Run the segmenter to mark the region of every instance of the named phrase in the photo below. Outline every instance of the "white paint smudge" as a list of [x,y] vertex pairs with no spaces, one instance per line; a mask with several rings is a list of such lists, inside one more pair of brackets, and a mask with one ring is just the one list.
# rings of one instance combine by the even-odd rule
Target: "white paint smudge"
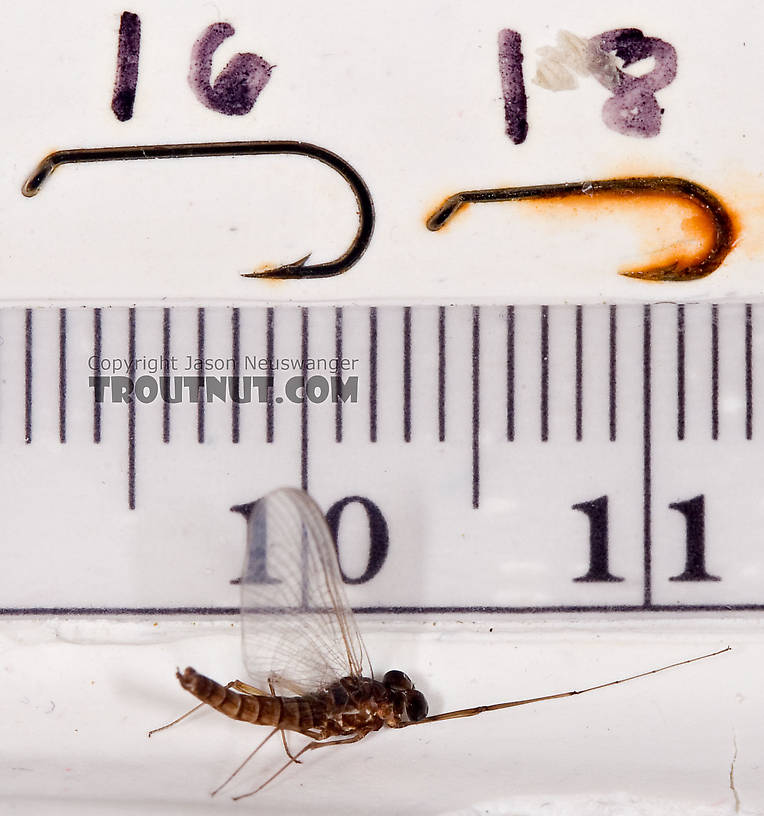
[[608,86],[617,82],[619,61],[615,55],[602,51],[595,40],[580,37],[568,31],[562,30],[557,34],[557,46],[546,46],[537,50],[539,57],[535,76],[533,82],[543,88],[554,91],[572,90],[578,87],[578,80],[576,76],[594,76]]

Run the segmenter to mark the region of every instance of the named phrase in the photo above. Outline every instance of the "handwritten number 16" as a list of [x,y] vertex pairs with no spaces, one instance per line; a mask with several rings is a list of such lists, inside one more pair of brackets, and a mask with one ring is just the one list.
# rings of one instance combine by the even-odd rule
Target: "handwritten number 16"
[[[194,44],[191,51],[191,65],[188,79],[192,90],[200,102],[209,109],[228,115],[244,115],[250,111],[270,77],[273,66],[255,53],[239,53],[232,58],[212,83],[211,78],[212,61],[214,53],[224,40],[235,34],[235,29],[229,23],[219,22],[208,26]],[[118,120],[125,121],[132,117],[137,87],[141,37],[141,22],[139,16],[131,12],[124,12],[121,17],[118,41],[117,66],[112,104],[112,111]]]

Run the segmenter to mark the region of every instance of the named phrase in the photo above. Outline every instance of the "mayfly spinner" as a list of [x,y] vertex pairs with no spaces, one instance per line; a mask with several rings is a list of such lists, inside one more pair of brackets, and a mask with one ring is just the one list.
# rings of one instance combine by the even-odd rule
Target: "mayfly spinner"
[[[347,602],[332,535],[320,509],[304,491],[284,487],[253,503],[233,508],[247,516],[247,550],[241,582],[243,648],[245,665],[255,686],[235,680],[224,686],[189,667],[176,673],[181,686],[202,701],[193,711],[206,704],[234,719],[271,727],[272,731],[213,794],[227,784],[271,737],[280,732],[289,761],[257,788],[236,800],[257,793],[309,750],[357,742],[382,727],[403,728],[571,696],[605,688],[729,651],[723,650],[584,689],[476,707],[429,716],[427,700],[403,671],[389,670],[380,681],[368,675],[368,657],[352,611]],[[293,755],[286,744],[285,731],[294,731],[311,740]],[[168,728],[192,712],[163,727]]]

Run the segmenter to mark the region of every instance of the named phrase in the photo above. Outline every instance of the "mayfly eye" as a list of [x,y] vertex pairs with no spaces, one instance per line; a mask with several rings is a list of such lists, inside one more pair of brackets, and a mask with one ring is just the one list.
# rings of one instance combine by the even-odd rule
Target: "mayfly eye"
[[406,708],[406,712],[409,720],[415,722],[423,719],[427,716],[428,710],[428,704],[426,699],[420,691],[413,690],[407,695]]
[[389,689],[405,691],[413,689],[413,684],[409,677],[404,673],[398,670],[391,670],[386,673],[383,678],[383,685]]

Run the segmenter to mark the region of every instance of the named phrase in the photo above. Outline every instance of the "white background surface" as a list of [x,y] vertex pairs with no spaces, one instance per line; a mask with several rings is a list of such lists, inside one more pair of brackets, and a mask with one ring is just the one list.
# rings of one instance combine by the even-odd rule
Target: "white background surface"
[[[144,23],[135,117],[123,125],[109,111],[121,5],[85,2],[60,6],[34,2],[6,5],[1,35],[4,120],[0,141],[0,273],[4,299],[24,304],[61,299],[70,304],[172,299],[337,301],[594,302],[602,300],[757,299],[761,294],[759,247],[762,113],[759,87],[763,11],[756,4],[739,2],[712,9],[693,3],[642,2],[624,9],[603,2],[514,4],[418,3],[375,8],[356,4],[159,3],[134,8]],[[280,812],[686,814],[733,813],[736,807],[729,774],[737,742],[735,778],[741,812],[764,813],[762,782],[761,623],[757,616],[578,619],[361,621],[378,667],[401,665],[429,695],[433,711],[586,685],[733,644],[732,655],[584,698],[370,738],[336,756],[317,754],[240,811]],[[231,771],[259,737],[211,712],[147,743],[144,732],[177,715],[188,703],[173,677],[174,666],[190,664],[222,680],[241,674],[236,634],[228,621],[26,621],[7,619],[0,630],[0,800],[7,812],[204,812],[209,791]],[[652,286],[619,278],[613,270],[639,260],[651,242],[628,222],[550,217],[505,206],[474,208],[441,234],[428,233],[422,222],[440,199],[459,189],[650,173],[686,176],[714,189],[738,211],[744,226],[739,244],[721,270],[695,284]],[[238,273],[266,263],[293,260],[311,249],[320,261],[343,249],[354,228],[351,196],[330,172],[306,161],[277,158],[152,163],[62,167],[34,201],[21,198],[21,183],[40,158],[55,148],[230,139],[302,139],[323,145],[350,160],[371,187],[377,210],[376,232],[365,258],[345,276],[318,282],[267,283],[241,279]],[[599,116],[607,92],[591,79],[569,94],[553,94],[532,85],[536,48],[553,44],[559,28],[587,36],[628,25],[672,42],[680,57],[678,78],[658,96],[666,111],[659,139],[633,140],[606,130]],[[232,22],[238,33],[218,50],[217,69],[235,52],[253,50],[278,67],[250,115],[233,120],[202,108],[186,83],[190,46],[205,26],[220,19]],[[512,146],[504,132],[495,38],[507,26],[522,33],[531,132],[523,147]],[[56,487],[41,478],[33,494],[4,496],[38,514]],[[281,760],[276,745],[247,772],[254,786]],[[61,529],[62,546],[77,547],[77,520]],[[87,586],[88,569],[58,579]]]
[[[6,676],[19,690],[2,703],[3,722],[14,724],[14,749],[4,773],[3,794],[21,813],[59,812],[63,801],[76,811],[89,801],[95,811],[108,805],[121,812],[183,812],[235,807],[245,812],[328,813],[608,814],[614,816],[675,813],[720,814],[737,812],[729,778],[737,743],[734,778],[743,813],[760,813],[764,806],[759,779],[760,711],[758,672],[760,636],[736,619],[682,621],[633,619],[539,622],[496,618],[398,622],[366,620],[361,622],[377,670],[403,667],[428,697],[433,711],[569,690],[698,654],[708,647],[734,642],[732,654],[589,695],[461,720],[373,734],[359,744],[312,754],[255,798],[232,806],[225,791],[213,800],[207,798],[267,732],[209,711],[147,740],[145,732],[180,714],[194,702],[172,677],[173,666],[190,664],[223,680],[240,672],[239,639],[231,624],[206,622],[113,625],[96,621],[17,625],[3,640]],[[284,751],[272,740],[227,794],[250,791],[280,766]],[[42,664],[57,682],[39,675]]]
[[[419,3],[373,9],[349,3],[225,4],[165,2],[135,9],[142,18],[141,62],[134,117],[120,124],[110,111],[120,6],[88,2],[54,8],[43,2],[14,5],[0,36],[5,56],[3,155],[0,184],[3,292],[6,298],[66,298],[73,301],[149,298],[364,300],[448,299],[544,302],[755,296],[762,290],[757,263],[761,192],[760,145],[763,123],[757,86],[762,12],[755,3],[730,3],[717,13],[699,14],[696,3],[648,1],[624,10],[603,2],[514,4]],[[716,190],[743,219],[741,241],[721,270],[696,283],[650,286],[612,274],[681,238],[681,231],[652,237],[665,216],[642,221],[611,214],[599,219],[516,204],[474,206],[440,233],[428,233],[422,223],[438,203],[457,190],[604,178],[634,174],[682,175]],[[361,173],[373,193],[377,214],[376,232],[365,258],[345,276],[321,281],[272,283],[242,279],[238,274],[269,263],[293,261],[312,250],[315,260],[327,260],[346,246],[355,229],[353,199],[336,174],[305,158],[273,157],[69,166],[60,169],[35,199],[25,200],[18,190],[41,157],[57,148],[239,139],[294,139],[317,143],[343,156]],[[553,93],[533,84],[537,48],[554,44],[560,28],[587,36],[628,25],[670,42],[678,51],[678,77],[657,96],[665,110],[661,134],[657,139],[628,138],[605,128],[600,109],[610,94],[590,77],[576,91]],[[249,116],[228,117],[202,107],[186,83],[191,45],[208,24],[227,19],[238,31],[216,52],[215,71],[238,51],[253,50],[277,66]],[[501,28],[512,28],[522,34],[530,132],[524,145],[514,146],[505,135],[496,43]],[[33,31],[36,50],[30,58],[28,33]]]

